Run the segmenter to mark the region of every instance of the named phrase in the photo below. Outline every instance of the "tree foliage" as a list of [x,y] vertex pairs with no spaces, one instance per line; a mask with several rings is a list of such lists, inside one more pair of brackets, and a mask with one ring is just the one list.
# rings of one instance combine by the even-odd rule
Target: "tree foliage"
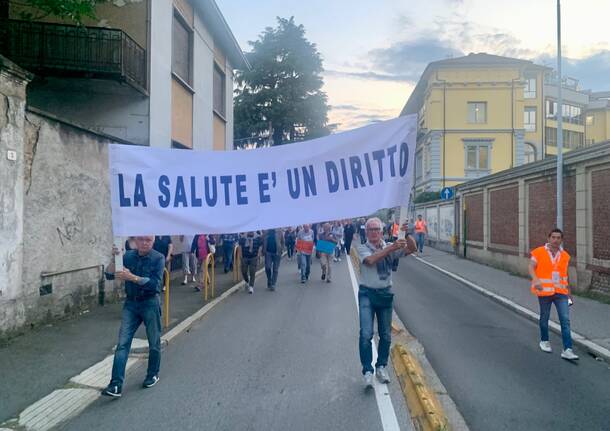
[[23,8],[19,13],[21,19],[36,21],[50,16],[71,21],[76,24],[82,24],[83,19],[87,18],[96,19],[95,10],[98,5],[108,0],[14,0],[10,3]]
[[441,198],[440,191],[438,192],[423,192],[417,195],[413,201],[415,204],[433,201],[438,200]]
[[265,145],[269,140],[259,138],[272,138],[273,146],[287,142],[323,136],[329,133],[327,122],[328,107],[326,94],[322,91],[323,81],[321,75],[323,71],[322,60],[315,44],[306,39],[304,26],[295,24],[294,17],[287,19],[277,17],[277,28],[267,27],[256,41],[250,42],[252,50],[245,55],[251,65],[251,70],[239,70],[236,76],[237,87],[234,103],[235,129],[235,139],[245,142],[258,139],[258,145]]

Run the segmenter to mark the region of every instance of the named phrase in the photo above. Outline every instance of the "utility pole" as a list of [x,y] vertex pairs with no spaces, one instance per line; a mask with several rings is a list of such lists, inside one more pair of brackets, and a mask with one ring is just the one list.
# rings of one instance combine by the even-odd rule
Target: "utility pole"
[[557,205],[556,214],[556,227],[563,230],[563,144],[562,115],[563,111],[562,104],[562,66],[561,43],[561,9],[560,0],[557,0],[557,60],[558,82],[558,113],[557,122],[557,163],[556,184],[557,188],[556,193],[556,201]]

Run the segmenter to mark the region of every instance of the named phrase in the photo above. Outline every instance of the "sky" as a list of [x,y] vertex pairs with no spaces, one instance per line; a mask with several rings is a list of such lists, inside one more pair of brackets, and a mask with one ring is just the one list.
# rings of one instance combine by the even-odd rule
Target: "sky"
[[[304,24],[307,39],[316,44],[324,63],[324,87],[330,106],[329,123],[336,124],[338,131],[345,130],[398,116],[426,65],[432,61],[479,52],[515,57],[554,67],[556,63],[556,0],[271,0],[216,0],[228,23],[244,51],[250,51],[249,41],[256,40],[266,26],[276,26],[276,17],[295,17],[296,24]],[[610,90],[610,0],[562,0],[562,48],[564,74],[579,79],[581,88],[596,91]]]

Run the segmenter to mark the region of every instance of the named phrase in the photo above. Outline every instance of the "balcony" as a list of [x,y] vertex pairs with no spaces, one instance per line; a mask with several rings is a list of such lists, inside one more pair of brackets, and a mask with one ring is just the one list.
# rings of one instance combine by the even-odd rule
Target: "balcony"
[[0,53],[26,69],[40,76],[66,77],[108,79],[127,83],[143,94],[147,94],[147,69],[146,50],[140,46],[122,30],[96,27],[83,27],[79,26],[5,19],[0,21]]

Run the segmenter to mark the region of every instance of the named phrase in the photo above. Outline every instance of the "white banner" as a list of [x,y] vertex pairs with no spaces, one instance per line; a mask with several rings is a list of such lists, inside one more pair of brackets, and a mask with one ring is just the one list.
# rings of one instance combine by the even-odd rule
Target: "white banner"
[[263,149],[221,152],[207,152],[122,145],[110,145],[109,156],[113,226],[114,236],[232,233],[287,226],[368,215],[379,209],[407,205],[412,184],[416,130],[416,115],[410,115],[313,140]]

